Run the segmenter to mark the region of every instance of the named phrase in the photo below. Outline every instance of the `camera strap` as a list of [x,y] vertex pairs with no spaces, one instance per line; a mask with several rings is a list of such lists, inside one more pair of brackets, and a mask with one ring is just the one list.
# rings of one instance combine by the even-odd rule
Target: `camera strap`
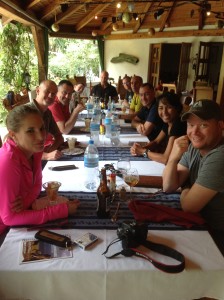
[[170,273],[178,273],[183,271],[185,267],[185,259],[183,255],[179,252],[176,250],[165,245],[152,242],[147,240],[141,242],[141,245],[153,251],[158,253],[172,258],[179,262],[179,263],[174,265],[172,264],[165,264],[158,261],[154,259],[145,253],[141,251],[136,248],[125,248],[121,251],[109,256],[104,255],[108,252],[110,246],[119,241],[123,241],[120,239],[114,239],[108,246],[103,254],[106,258],[110,259],[115,257],[121,254],[127,257],[135,256],[140,257],[147,260],[151,263],[157,268],[165,272]]

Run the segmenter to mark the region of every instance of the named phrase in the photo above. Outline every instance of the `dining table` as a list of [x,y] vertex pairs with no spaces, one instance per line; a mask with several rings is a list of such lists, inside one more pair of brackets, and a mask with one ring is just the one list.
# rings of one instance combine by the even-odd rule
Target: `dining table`
[[[75,137],[77,141],[76,147],[80,149],[79,154],[71,155],[65,151],[59,160],[46,162],[43,171],[43,182],[54,181],[60,181],[59,196],[69,200],[80,199],[80,206],[75,217],[57,220],[38,226],[32,225],[11,227],[0,249],[0,300],[43,300],[47,299],[62,300],[90,300],[137,300],[191,300],[206,297],[220,300],[224,299],[224,287],[223,283],[224,271],[224,258],[207,228],[203,226],[193,226],[189,228],[167,222],[159,223],[149,219],[147,240],[171,247],[182,254],[185,259],[185,267],[183,271],[171,274],[160,270],[149,261],[141,257],[133,256],[128,257],[121,255],[109,259],[103,254],[110,243],[117,239],[119,226],[128,220],[135,220],[129,208],[130,193],[129,188],[121,176],[116,176],[116,192],[111,202],[111,212],[110,217],[103,219],[97,217],[96,213],[97,199],[96,190],[88,190],[84,185],[85,174],[83,156],[91,134],[80,129],[85,128],[83,116],[81,116],[72,132],[64,136],[65,142],[67,137]],[[130,147],[134,142],[147,143],[147,138],[132,130],[130,123],[126,123],[121,119],[121,131],[119,144],[114,147],[109,139],[101,136],[97,146],[99,153],[99,169],[109,164],[116,169],[119,158],[124,157],[129,158],[132,167],[137,169],[140,177],[145,178],[144,184],[134,187],[133,196],[135,200],[145,201],[169,206],[180,210],[179,195],[178,191],[172,195],[165,194],[161,188],[161,181],[164,165],[142,157],[135,157],[130,155]],[[84,250],[76,245],[72,249],[72,257],[22,263],[20,261],[23,240],[34,240],[35,233],[41,229],[45,229],[68,236],[74,240],[86,233],[92,233],[98,237],[97,241]],[[163,255],[144,247],[140,245],[139,249],[154,260],[170,265],[176,264],[173,258]],[[109,248],[108,256],[122,251],[122,244],[119,240]],[[41,200],[47,194],[43,188],[36,202],[36,209],[43,209]],[[53,167],[75,165],[74,169],[58,171]],[[116,211],[118,202],[120,207],[116,221],[111,218]],[[126,190],[126,200],[121,199],[121,188]],[[158,179],[159,185],[150,183],[151,179]]]

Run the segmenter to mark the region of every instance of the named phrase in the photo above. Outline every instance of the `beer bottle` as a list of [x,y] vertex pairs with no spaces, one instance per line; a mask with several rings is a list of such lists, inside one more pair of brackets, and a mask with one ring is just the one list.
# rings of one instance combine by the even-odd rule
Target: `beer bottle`
[[97,216],[100,218],[108,218],[110,214],[110,206],[111,196],[110,191],[107,185],[106,170],[107,169],[103,168],[102,167],[100,176],[101,174],[100,184],[97,190]]

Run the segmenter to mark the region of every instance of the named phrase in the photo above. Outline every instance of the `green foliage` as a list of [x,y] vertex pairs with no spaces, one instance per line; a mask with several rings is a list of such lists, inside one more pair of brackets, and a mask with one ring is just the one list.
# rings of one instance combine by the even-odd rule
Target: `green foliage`
[[92,41],[86,40],[63,39],[55,38],[51,38],[49,42],[49,78],[56,81],[56,82],[67,77],[72,78],[75,76],[73,75],[80,76],[86,75],[87,81],[93,81],[94,77],[98,77],[99,71],[99,55],[97,46]]
[[[2,31],[0,35],[0,72],[1,78],[3,82],[8,89],[12,89],[15,92],[19,92],[24,85],[24,81],[23,74],[28,71],[31,64],[32,64],[30,56],[34,49],[32,41],[31,36],[30,28],[23,25],[19,23],[13,24],[10,23],[3,27]],[[6,89],[5,95],[7,91]]]
[[3,103],[4,102],[0,101],[0,126],[5,124],[5,120],[8,113],[8,111],[4,108]]

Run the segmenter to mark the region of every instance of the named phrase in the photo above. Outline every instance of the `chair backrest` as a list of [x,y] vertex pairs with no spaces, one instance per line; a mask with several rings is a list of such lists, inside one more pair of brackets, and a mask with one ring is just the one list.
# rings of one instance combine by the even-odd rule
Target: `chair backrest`
[[117,93],[120,94],[121,99],[124,99],[126,92],[125,87],[124,89],[123,83],[121,77],[122,76],[119,76],[117,86]]
[[74,84],[80,83],[84,84],[86,87],[86,76],[74,76],[75,81],[76,83]]

